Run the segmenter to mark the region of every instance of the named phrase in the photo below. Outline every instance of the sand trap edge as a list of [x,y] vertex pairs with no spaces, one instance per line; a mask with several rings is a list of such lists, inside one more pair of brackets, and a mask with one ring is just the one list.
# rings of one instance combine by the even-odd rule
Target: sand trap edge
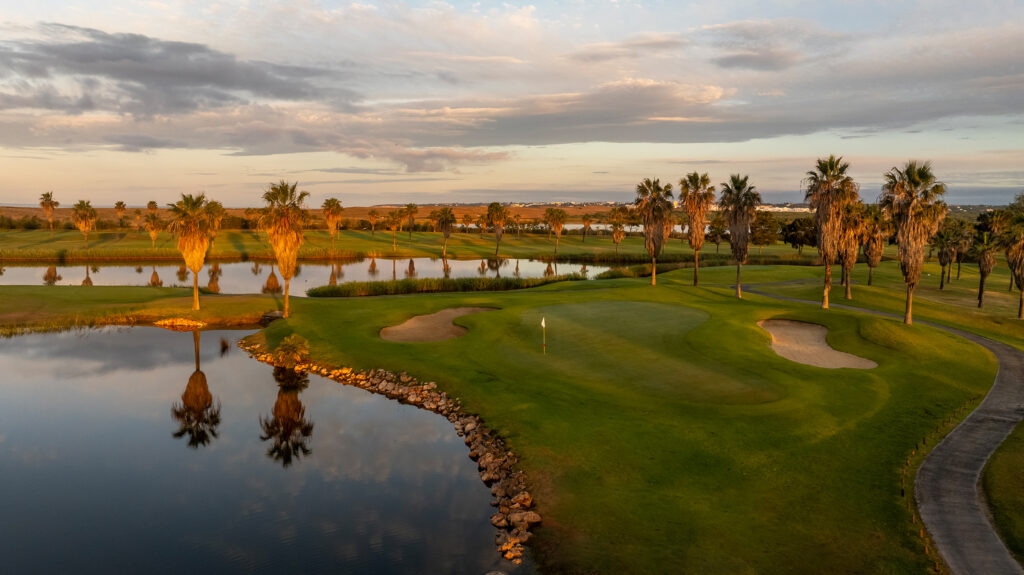
[[385,327],[380,330],[379,336],[386,341],[401,343],[419,343],[443,341],[456,338],[465,334],[468,330],[451,322],[456,318],[467,315],[491,311],[496,311],[501,308],[483,307],[456,307],[442,310],[431,314],[417,315],[398,325]]
[[855,369],[872,369],[879,366],[872,360],[834,349],[828,343],[826,339],[828,328],[824,325],[793,320],[771,318],[757,322],[758,326],[765,330],[770,335],[772,350],[781,357],[801,364],[828,369],[848,368]]

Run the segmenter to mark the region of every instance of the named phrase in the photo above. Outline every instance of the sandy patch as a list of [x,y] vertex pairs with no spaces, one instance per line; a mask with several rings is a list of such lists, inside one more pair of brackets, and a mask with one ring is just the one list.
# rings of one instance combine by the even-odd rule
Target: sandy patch
[[823,368],[844,368],[869,369],[877,367],[877,363],[871,360],[833,349],[826,341],[827,328],[821,325],[790,320],[768,319],[757,323],[771,335],[773,350],[780,356],[795,362]]
[[441,341],[456,338],[466,333],[467,329],[453,324],[452,320],[458,317],[475,313],[490,311],[495,311],[495,308],[475,307],[460,307],[456,308],[449,308],[432,314],[415,316],[399,325],[382,328],[380,332],[380,338],[395,342],[428,342]]

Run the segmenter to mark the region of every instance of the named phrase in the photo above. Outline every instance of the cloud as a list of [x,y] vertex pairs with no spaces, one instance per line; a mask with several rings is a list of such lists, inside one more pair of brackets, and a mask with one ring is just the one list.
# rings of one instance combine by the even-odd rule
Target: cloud
[[571,60],[584,63],[604,63],[612,60],[650,58],[678,51],[686,45],[686,41],[677,33],[669,34],[650,34],[630,38],[620,42],[605,42],[586,45],[567,56]]
[[847,40],[845,35],[830,31],[816,24],[800,20],[788,19],[750,20],[703,27],[701,31],[703,38],[718,54],[711,57],[711,61],[719,67],[767,71],[785,70],[807,61],[815,60],[837,53]]
[[104,139],[111,143],[118,144],[121,151],[134,152],[139,152],[153,149],[170,148],[183,148],[187,145],[177,141],[157,138],[151,136],[134,134],[120,134],[108,136]]

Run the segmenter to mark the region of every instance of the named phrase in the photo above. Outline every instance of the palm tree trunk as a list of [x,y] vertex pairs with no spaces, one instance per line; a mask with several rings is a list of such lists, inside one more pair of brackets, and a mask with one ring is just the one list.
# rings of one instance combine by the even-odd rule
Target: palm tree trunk
[[557,254],[559,242],[559,238],[556,234],[556,240],[555,251],[554,253],[557,258]]
[[983,307],[984,290],[985,288],[986,274],[982,274],[980,278],[979,288],[978,303],[978,307],[979,309]]
[[912,307],[913,295],[914,287],[909,284],[907,286],[907,294],[904,323],[907,325],[912,325]]
[[852,270],[847,270],[846,271],[844,267],[845,273],[845,298],[848,300],[852,300]]
[[716,242],[716,254],[719,254],[720,252],[720,243]]
[[289,298],[290,286],[290,278],[285,278],[284,306],[283,317],[288,318],[290,314]]
[[200,310],[199,298],[198,287],[198,278],[197,271],[193,271],[193,310],[196,311]]
[[371,239],[374,238],[375,234],[375,224],[371,224]]
[[822,309],[829,309],[829,294],[831,286],[831,276],[832,268],[831,264],[826,263],[826,267],[823,291]]
[[200,370],[199,352],[200,340],[200,334],[199,330],[193,330],[194,343],[195,355],[195,370],[198,371]]
[[656,258],[652,256],[652,268],[651,285],[654,286],[656,285]]
[[952,277],[952,262],[951,262],[948,267],[947,276],[947,282],[951,281]]
[[695,264],[693,278],[693,286],[698,286],[698,281],[699,259],[699,252],[696,250],[694,256],[695,260]]
[[446,248],[448,239],[449,238],[445,237],[443,243],[443,250],[442,257],[445,258],[446,258]]
[[331,246],[332,255],[335,250],[335,234],[332,233],[331,235],[332,247]]
[[961,270],[961,262],[959,259],[957,262],[957,275],[956,279],[959,281],[960,280]]
[[495,233],[496,237],[496,245],[495,256],[497,257],[499,253],[500,245],[500,238]]
[[1024,320],[1024,290],[1021,290],[1020,295],[1018,314],[1018,319]]
[[151,249],[155,249],[155,238],[151,238]]
[[393,230],[393,252],[397,250],[397,230]]
[[871,287],[872,283],[873,267],[869,266],[869,272],[867,285]]
[[941,269],[940,278],[940,290],[944,289],[946,274],[946,266],[942,265],[940,269]]
[[736,292],[737,298],[742,298],[741,283],[741,268],[742,264],[738,262],[737,265],[736,288]]
[[52,240],[54,237],[53,224],[52,220],[49,220],[49,226],[50,236]]

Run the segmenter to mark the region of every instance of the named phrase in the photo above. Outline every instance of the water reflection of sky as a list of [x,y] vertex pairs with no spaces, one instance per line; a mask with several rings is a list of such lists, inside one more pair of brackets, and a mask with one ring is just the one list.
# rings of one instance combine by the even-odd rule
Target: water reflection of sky
[[[489,491],[479,480],[462,442],[444,418],[314,376],[298,397],[313,428],[308,444],[312,452],[286,467],[266,456],[269,442],[261,440],[260,417],[272,417],[279,390],[268,367],[248,358],[233,346],[241,332],[203,332],[200,363],[211,395],[222,404],[216,438],[196,450],[171,434],[179,428],[169,411],[181,401],[194,366],[192,335],[146,327],[99,332],[32,335],[2,341],[0,354],[0,456],[0,552],[9,571],[184,572],[280,571],[362,573],[483,573],[490,569],[513,570],[497,556],[489,523]],[[231,340],[228,355],[220,357],[220,338]]]
[[[36,265],[27,266],[10,264],[1,268],[0,285],[81,285],[87,278],[94,285],[125,285],[144,286],[155,280],[163,286],[192,286],[192,275],[179,264],[165,262],[158,264],[130,264],[62,265],[58,266]],[[395,279],[444,277],[444,260],[425,258],[389,259],[377,258],[357,261],[347,260],[332,264],[328,262],[301,262],[296,275],[292,280],[291,295],[304,296],[307,289],[329,284],[333,276],[335,282],[360,281],[378,281]],[[273,289],[274,282],[283,289],[283,280],[271,262],[237,262],[209,263],[199,273],[200,286],[218,290],[222,293],[258,293]],[[450,277],[541,277],[548,273],[569,274],[583,271],[591,279],[608,267],[568,263],[553,264],[549,272],[547,262],[522,259],[451,260],[447,261]]]

